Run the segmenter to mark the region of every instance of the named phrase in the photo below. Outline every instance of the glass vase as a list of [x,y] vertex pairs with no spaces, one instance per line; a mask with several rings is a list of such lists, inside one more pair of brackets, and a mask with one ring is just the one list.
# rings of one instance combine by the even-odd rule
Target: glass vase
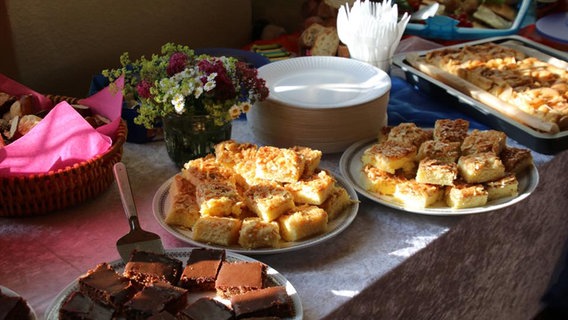
[[221,126],[216,125],[211,117],[207,115],[185,115],[171,114],[163,118],[163,123],[164,139],[169,157],[180,169],[187,161],[202,157],[214,152],[214,146],[218,143],[230,139],[232,127],[231,121]]

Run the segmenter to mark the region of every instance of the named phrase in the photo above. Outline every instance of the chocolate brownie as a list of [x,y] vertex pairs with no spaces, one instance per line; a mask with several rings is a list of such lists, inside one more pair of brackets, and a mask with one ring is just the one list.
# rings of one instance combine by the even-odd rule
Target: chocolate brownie
[[284,286],[276,286],[251,291],[241,294],[232,296],[230,300],[235,316],[239,319],[253,317],[263,317],[267,316],[288,317],[293,316],[293,312],[291,299]]
[[218,295],[222,297],[227,298],[233,295],[244,293],[251,290],[255,290],[263,288],[266,277],[266,265],[259,262],[250,262],[246,261],[230,262],[225,261],[221,266],[215,285]]
[[140,286],[130,279],[119,274],[107,263],[102,263],[90,270],[84,275],[80,277],[78,281],[79,285],[79,290],[94,301],[111,306],[115,308],[120,309],[124,303],[133,297],[140,288]]
[[196,301],[188,306],[177,315],[178,319],[185,320],[197,320],[206,319],[227,320],[234,319],[232,311],[226,306],[221,302],[211,298],[201,298]]
[[180,286],[188,289],[191,291],[204,291],[215,290],[215,283],[220,267],[226,256],[225,250],[201,248],[196,248],[191,251],[187,263],[180,280]]
[[144,319],[152,315],[165,311],[174,314],[185,308],[187,302],[188,290],[174,286],[167,282],[155,282],[150,284],[134,295],[132,299],[125,303],[123,310],[127,319]]
[[68,296],[59,309],[59,320],[93,319],[98,319],[103,320],[108,319],[112,319],[115,314],[115,308],[97,303],[92,300],[79,291],[74,291]]
[[25,300],[21,297],[17,296],[10,296],[0,291],[0,319],[11,320],[24,320],[31,319],[31,311]]
[[177,285],[182,271],[182,263],[181,261],[163,254],[135,250],[126,264],[123,273],[124,276],[145,284],[148,284],[155,281],[166,281],[173,285]]

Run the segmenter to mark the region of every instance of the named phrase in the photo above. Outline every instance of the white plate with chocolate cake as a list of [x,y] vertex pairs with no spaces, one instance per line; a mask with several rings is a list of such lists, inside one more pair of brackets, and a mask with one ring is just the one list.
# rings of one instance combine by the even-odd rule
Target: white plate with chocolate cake
[[94,317],[98,319],[131,318],[143,319],[154,317],[161,319],[192,319],[196,318],[225,319],[233,319],[247,317],[276,317],[280,319],[288,319],[299,320],[303,318],[303,308],[296,290],[286,278],[268,265],[251,258],[219,249],[199,248],[167,249],[165,254],[158,254],[147,252],[134,252],[127,264],[120,260],[99,264],[88,270],[58,294],[46,313],[46,320],[61,320],[76,317]]
[[346,150],[340,159],[340,169],[342,174],[354,187],[359,193],[372,200],[389,207],[409,212],[431,215],[464,215],[492,211],[518,203],[530,195],[538,184],[539,178],[530,150],[507,146],[507,136],[502,132],[495,130],[470,130],[467,120],[438,119],[434,128],[425,129],[417,127],[414,123],[402,123],[396,126],[386,128],[378,138],[358,142]]
[[184,242],[203,247],[223,249],[246,254],[270,254],[296,250],[315,245],[334,237],[350,225],[358,212],[358,200],[356,192],[342,177],[336,176],[324,169],[319,168],[321,151],[305,147],[282,148],[227,141],[217,145],[215,155],[189,161],[181,172],[166,181],[157,191],[153,200],[153,210],[156,219],[168,232]]

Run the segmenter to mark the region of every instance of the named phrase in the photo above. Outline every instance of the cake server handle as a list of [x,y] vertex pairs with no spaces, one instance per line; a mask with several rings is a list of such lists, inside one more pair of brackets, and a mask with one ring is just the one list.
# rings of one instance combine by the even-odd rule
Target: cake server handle
[[121,162],[117,162],[113,168],[119,191],[125,213],[129,221],[130,227],[132,229],[139,229],[140,227],[137,214],[137,211],[133,197],[133,195],[127,172],[125,165]]

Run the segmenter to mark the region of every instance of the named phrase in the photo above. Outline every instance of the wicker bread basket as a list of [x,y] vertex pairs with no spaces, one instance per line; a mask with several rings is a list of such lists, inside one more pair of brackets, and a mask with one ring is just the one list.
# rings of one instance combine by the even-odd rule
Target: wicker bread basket
[[[17,217],[41,215],[76,205],[94,197],[109,187],[114,180],[112,168],[115,163],[121,160],[123,147],[127,132],[126,124],[121,121],[111,148],[104,153],[89,160],[74,164],[65,168],[40,174],[33,174],[22,176],[0,177],[0,217]],[[70,103],[76,103],[80,99],[61,96],[47,96],[56,104],[64,100]]]

